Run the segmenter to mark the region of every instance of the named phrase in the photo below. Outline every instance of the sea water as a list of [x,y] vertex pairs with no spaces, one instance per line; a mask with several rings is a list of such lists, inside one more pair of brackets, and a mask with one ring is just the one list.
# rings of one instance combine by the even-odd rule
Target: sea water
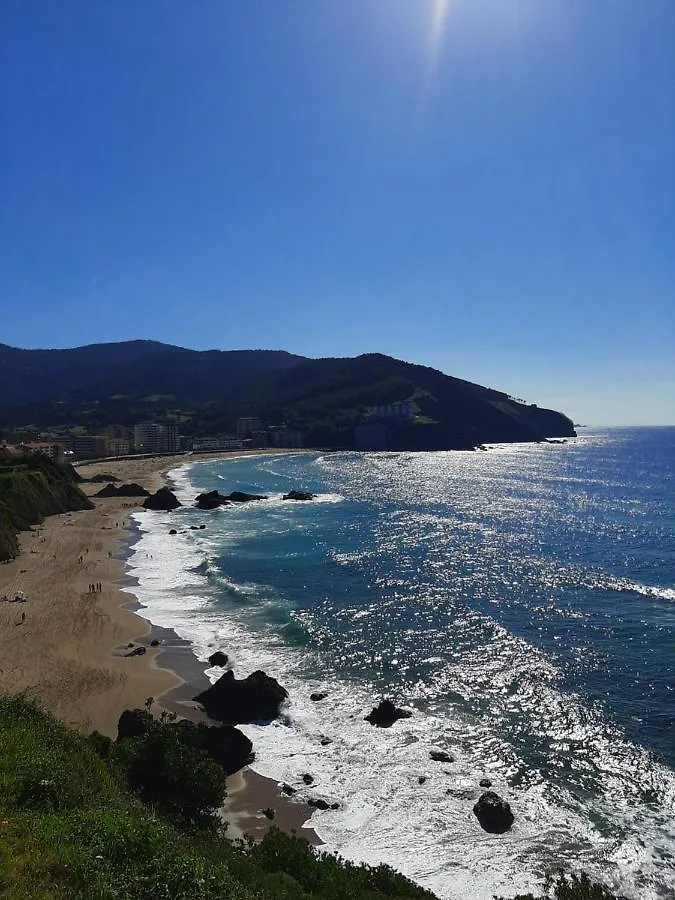
[[[281,721],[267,727],[241,726],[255,743],[257,771],[297,787],[299,798],[323,797],[341,808],[314,812],[310,822],[331,851],[373,864],[385,861],[445,898],[488,898],[536,888],[547,871],[584,870],[631,898],[675,897],[675,428],[585,431],[565,444],[498,445],[484,452],[296,454],[187,464],[171,474],[184,507],[172,513],[140,512],[135,516],[141,533],[129,561],[147,617],[190,640],[200,660],[222,647],[240,678],[261,667],[287,688],[291,699]],[[483,777],[511,804],[516,824],[503,836],[483,832],[472,811]],[[202,512],[190,506],[198,492],[216,489],[267,493],[269,500]],[[414,712],[387,730],[373,727],[363,718],[383,696]],[[313,502],[283,501],[282,494],[294,488],[316,492]],[[432,762],[431,749],[446,750],[452,763]],[[311,691],[329,692],[322,702],[311,702]],[[303,772],[315,776],[310,788],[301,782]]]

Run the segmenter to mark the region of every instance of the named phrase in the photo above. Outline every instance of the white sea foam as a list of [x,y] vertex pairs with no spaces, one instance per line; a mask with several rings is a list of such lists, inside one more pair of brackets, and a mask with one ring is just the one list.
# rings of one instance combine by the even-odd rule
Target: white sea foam
[[[511,704],[542,705],[542,728],[550,729],[550,740],[580,741],[605,769],[605,801],[596,803],[595,814],[620,823],[621,832],[595,828],[582,801],[571,796],[553,803],[546,782],[538,778],[514,787],[506,780],[523,762],[485,723],[420,711],[389,729],[373,728],[363,718],[379,697],[365,686],[333,678],[324,685],[304,653],[285,644],[273,629],[253,628],[217,603],[221,590],[254,594],[256,586],[206,578],[220,572],[210,560],[222,549],[224,536],[195,531],[168,537],[177,520],[172,513],[142,512],[134,517],[142,533],[129,558],[129,571],[139,579],[135,592],[152,622],[172,629],[192,643],[197,657],[205,661],[215,647],[225,647],[240,678],[261,667],[287,687],[291,698],[283,721],[267,727],[241,726],[255,744],[257,759],[254,767],[262,774],[293,785],[301,798],[321,797],[340,804],[339,810],[315,811],[310,821],[330,849],[356,861],[387,862],[449,900],[486,900],[496,893],[507,896],[537,888],[544,872],[568,862],[572,868],[584,868],[635,900],[668,896],[654,887],[651,875],[663,885],[667,859],[659,858],[658,846],[675,851],[675,838],[667,814],[660,817],[631,799],[613,742],[621,740],[579,709],[575,719],[575,699],[557,692],[554,670],[543,655],[496,628],[515,666],[540,666],[538,678],[519,678],[518,668],[509,671],[520,692],[508,699]],[[490,776],[494,789],[512,803],[517,819],[512,831],[502,836],[483,833],[471,811],[480,792],[479,778]],[[663,809],[675,810],[674,773],[648,761],[646,752],[631,746],[621,748],[634,762],[636,792],[650,782],[663,798]],[[467,687],[467,659],[442,672],[444,688],[460,696]],[[186,468],[171,472],[177,496],[187,504],[196,494]],[[511,688],[499,682],[499,666],[492,672],[479,670],[497,699]],[[449,750],[456,761],[447,764],[430,761],[430,748]],[[312,703],[310,693],[321,688],[330,692],[326,701]],[[315,777],[309,788],[300,778],[307,771]],[[213,681],[221,674],[215,668],[206,672]]]

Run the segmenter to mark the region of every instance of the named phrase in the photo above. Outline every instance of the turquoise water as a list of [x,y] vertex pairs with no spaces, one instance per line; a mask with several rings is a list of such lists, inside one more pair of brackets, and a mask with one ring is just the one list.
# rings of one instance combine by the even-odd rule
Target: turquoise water
[[[183,597],[180,615],[170,613],[161,578],[146,572],[147,602],[156,619],[182,629],[202,654],[223,641],[242,671],[263,664],[289,686],[292,701],[285,731],[254,729],[261,770],[290,781],[301,761],[344,806],[340,815],[321,814],[312,820],[329,845],[353,857],[392,862],[446,896],[487,897],[511,884],[532,885],[550,867],[586,868],[635,897],[672,897],[675,778],[675,428],[589,431],[565,445],[498,446],[485,453],[326,454],[252,458],[196,464],[178,480],[185,499],[212,488],[270,493],[270,501],[208,513],[185,507],[166,519],[176,524],[206,523],[206,531],[181,535],[180,565],[191,572],[189,585],[173,578],[173,593]],[[478,778],[487,774],[515,808],[516,825],[509,837],[487,839],[471,819]],[[384,695],[413,709],[414,718],[384,734],[362,724],[362,712]],[[429,770],[428,747],[448,748],[457,760],[450,768]],[[320,714],[306,695],[318,686],[328,687],[334,699]],[[315,503],[283,502],[279,495],[295,487],[318,493]],[[318,738],[328,735],[333,744],[318,751]],[[394,813],[405,820],[397,829]]]

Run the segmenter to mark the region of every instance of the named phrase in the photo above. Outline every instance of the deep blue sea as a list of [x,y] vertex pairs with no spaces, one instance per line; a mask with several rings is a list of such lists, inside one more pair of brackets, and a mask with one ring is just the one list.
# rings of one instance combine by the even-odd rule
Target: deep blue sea
[[[484,452],[299,454],[196,463],[171,473],[185,504],[202,490],[243,490],[270,494],[269,501],[205,512],[187,506],[172,513],[138,513],[141,536],[129,560],[149,618],[191,640],[201,660],[220,646],[230,654],[238,676],[262,667],[288,688],[291,701],[283,725],[244,728],[256,744],[258,771],[302,788],[298,794],[339,801],[340,811],[315,812],[311,823],[330,848],[352,859],[392,864],[446,898],[485,898],[534,888],[547,871],[584,869],[633,898],[675,897],[675,428],[588,430],[564,444],[497,445]],[[471,811],[485,776],[510,803],[517,819],[511,832],[502,836],[483,833]],[[362,717],[385,695],[415,713],[387,730],[372,728]],[[311,503],[282,502],[281,495],[294,487],[318,493]],[[429,749],[446,749],[455,759],[450,765],[430,761]],[[312,704],[309,693],[322,688],[329,699]],[[317,779],[310,789],[299,782],[305,771]],[[190,524],[206,524],[205,531],[189,531]],[[185,530],[170,539],[169,526]]]

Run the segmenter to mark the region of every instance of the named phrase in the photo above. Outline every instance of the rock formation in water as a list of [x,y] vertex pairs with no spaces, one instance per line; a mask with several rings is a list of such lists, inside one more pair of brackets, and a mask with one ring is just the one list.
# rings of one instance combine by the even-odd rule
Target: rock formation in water
[[382,700],[371,712],[365,719],[373,725],[380,727],[389,727],[395,723],[398,719],[405,718],[410,718],[413,712],[398,708],[389,700]]
[[509,804],[493,791],[485,791],[474,806],[473,811],[483,829],[490,833],[503,833],[510,829],[514,821],[514,817]]
[[176,509],[182,505],[173,492],[166,487],[162,487],[154,494],[147,497],[142,505],[145,509],[157,511],[170,511]]
[[282,703],[288,698],[287,691],[273,678],[259,670],[254,672],[245,679],[237,680],[234,676],[234,672],[231,670],[224,673],[218,681],[206,690],[197,695],[194,700],[200,703],[209,716],[219,721],[231,724],[263,722],[267,723],[278,717]]

